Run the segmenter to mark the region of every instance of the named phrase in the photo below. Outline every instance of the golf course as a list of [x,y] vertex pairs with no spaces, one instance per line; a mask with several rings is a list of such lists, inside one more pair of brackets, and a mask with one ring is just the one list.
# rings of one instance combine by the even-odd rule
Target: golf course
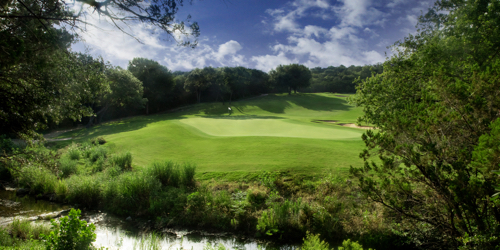
[[[225,175],[229,178],[238,178],[248,173],[264,171],[291,171],[298,174],[315,175],[331,172],[346,172],[351,165],[359,167],[362,163],[358,156],[364,146],[361,137],[364,129],[345,127],[338,124],[353,124],[361,114],[361,109],[348,104],[346,95],[322,94],[273,94],[227,103],[201,103],[179,109],[174,112],[145,116],[138,116],[109,122],[87,129],[74,130],[60,135],[56,138],[72,138],[72,140],[57,142],[61,147],[69,143],[83,141],[100,136],[106,139],[108,148],[114,152],[132,152],[134,166],[145,166],[153,162],[169,160],[176,162],[193,164],[197,166],[197,176],[203,179],[204,175],[208,178],[214,174]],[[228,109],[229,105],[232,110],[231,115]]]

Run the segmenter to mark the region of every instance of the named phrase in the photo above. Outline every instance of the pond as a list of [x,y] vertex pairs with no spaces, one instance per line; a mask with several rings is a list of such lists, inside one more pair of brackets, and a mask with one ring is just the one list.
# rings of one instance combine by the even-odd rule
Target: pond
[[[270,243],[261,242],[251,239],[239,237],[231,234],[212,234],[201,231],[195,231],[166,229],[161,232],[153,232],[149,230],[147,225],[151,224],[151,221],[132,218],[121,218],[104,212],[96,211],[87,211],[82,213],[82,219],[92,223],[96,226],[96,240],[94,244],[97,247],[105,247],[109,249],[168,249],[173,250],[202,249],[208,244],[214,245],[223,244],[227,249],[248,250],[260,249],[273,250],[287,250],[298,249],[298,246],[288,245],[278,245]],[[67,205],[57,203],[44,200],[38,200],[31,196],[18,196],[13,188],[5,190],[0,190],[0,226],[5,226],[14,220],[14,218],[34,220],[38,220],[42,219],[43,223],[49,223],[50,218],[66,215],[71,207]]]

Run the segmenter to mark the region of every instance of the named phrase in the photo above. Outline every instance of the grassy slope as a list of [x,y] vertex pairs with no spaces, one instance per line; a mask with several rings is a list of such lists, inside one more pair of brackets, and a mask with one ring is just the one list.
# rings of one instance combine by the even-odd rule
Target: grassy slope
[[103,135],[117,151],[130,151],[134,157],[134,163],[140,166],[148,164],[156,160],[168,160],[195,163],[200,176],[211,176],[217,172],[233,172],[233,177],[237,178],[249,172],[265,170],[291,170],[297,173],[309,175],[321,174],[325,171],[345,171],[349,166],[362,164],[358,156],[364,146],[360,138],[364,130],[342,127],[334,124],[311,121],[320,120],[336,120],[346,123],[353,123],[361,114],[361,110],[348,105],[344,98],[329,94],[300,94],[291,96],[283,95],[271,95],[231,103],[234,113],[229,117],[226,105],[219,103],[208,103],[195,105],[186,110],[174,113],[136,117],[108,123],[88,130],[84,129],[63,134],[59,137],[75,137],[77,141]]

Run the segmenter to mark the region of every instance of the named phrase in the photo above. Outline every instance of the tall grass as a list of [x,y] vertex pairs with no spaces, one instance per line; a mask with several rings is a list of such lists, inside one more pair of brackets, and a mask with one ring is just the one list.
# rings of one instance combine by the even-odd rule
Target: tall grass
[[60,176],[63,178],[66,178],[73,174],[77,173],[78,169],[77,164],[78,166],[78,161],[71,158],[71,156],[67,156],[69,157],[64,157],[59,160],[60,165],[59,169],[61,172]]
[[101,200],[101,187],[103,183],[101,178],[96,178],[96,176],[74,175],[69,178],[65,180],[68,187],[67,195],[66,196],[68,201],[72,203],[81,205],[85,207],[94,207],[98,205]]
[[31,165],[26,167],[22,168],[17,175],[18,184],[22,186],[30,189],[30,193],[39,194],[54,193],[55,189],[57,185],[57,177],[50,171],[40,166]]
[[35,223],[25,220],[21,220],[15,219],[8,227],[13,237],[14,237],[25,240],[36,239],[40,239],[40,235],[42,234],[47,235],[50,233],[51,229],[49,224],[39,223]]
[[142,235],[140,240],[139,241],[134,243],[133,249],[136,250],[161,250],[162,248],[161,244],[164,239],[159,235],[156,233],[152,232],[152,233],[146,235]]
[[196,170],[196,166],[189,164],[184,164],[182,167],[178,164],[169,161],[163,162],[155,162],[148,168],[148,172],[154,177],[160,181],[163,186],[169,186],[178,187],[181,185],[188,187],[194,187],[196,183],[194,177]]
[[113,156],[111,159],[111,162],[112,166],[118,167],[122,170],[131,170],[132,168],[132,155],[130,152],[126,152],[121,154]]
[[66,153],[69,158],[69,159],[74,160],[78,160],[82,157],[82,153],[80,149],[79,149],[77,144],[73,143],[71,144]]
[[136,212],[144,212],[148,210],[150,206],[150,198],[161,189],[161,184],[158,180],[149,175],[144,172],[134,173],[129,172],[123,174],[108,182],[103,194],[103,200],[107,208],[119,214],[128,214]]
[[106,159],[107,157],[107,150],[105,147],[101,146],[95,146],[89,145],[87,148],[86,146],[83,152],[84,157],[88,159],[93,163],[100,159]]

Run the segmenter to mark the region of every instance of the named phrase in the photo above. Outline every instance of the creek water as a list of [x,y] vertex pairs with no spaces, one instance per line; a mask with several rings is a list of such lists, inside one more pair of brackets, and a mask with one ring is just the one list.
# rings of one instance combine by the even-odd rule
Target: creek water
[[[287,250],[298,249],[298,246],[286,245],[277,245],[269,243],[264,243],[249,239],[242,238],[229,234],[210,234],[205,232],[167,229],[161,232],[153,232],[145,230],[141,225],[146,225],[151,222],[134,218],[126,219],[102,212],[98,211],[89,211],[82,214],[82,219],[94,224],[96,227],[96,240],[93,244],[97,247],[105,247],[109,249],[155,249],[186,250],[191,249],[195,250],[202,249],[209,244],[213,246],[220,244],[224,245],[226,249],[245,250],[263,249],[270,250]],[[0,226],[4,226],[10,223],[15,219],[39,220],[43,223],[49,223],[49,218],[56,217],[60,215],[66,215],[71,207],[67,205],[57,203],[44,200],[38,200],[30,196],[18,197],[13,189],[0,190]]]

